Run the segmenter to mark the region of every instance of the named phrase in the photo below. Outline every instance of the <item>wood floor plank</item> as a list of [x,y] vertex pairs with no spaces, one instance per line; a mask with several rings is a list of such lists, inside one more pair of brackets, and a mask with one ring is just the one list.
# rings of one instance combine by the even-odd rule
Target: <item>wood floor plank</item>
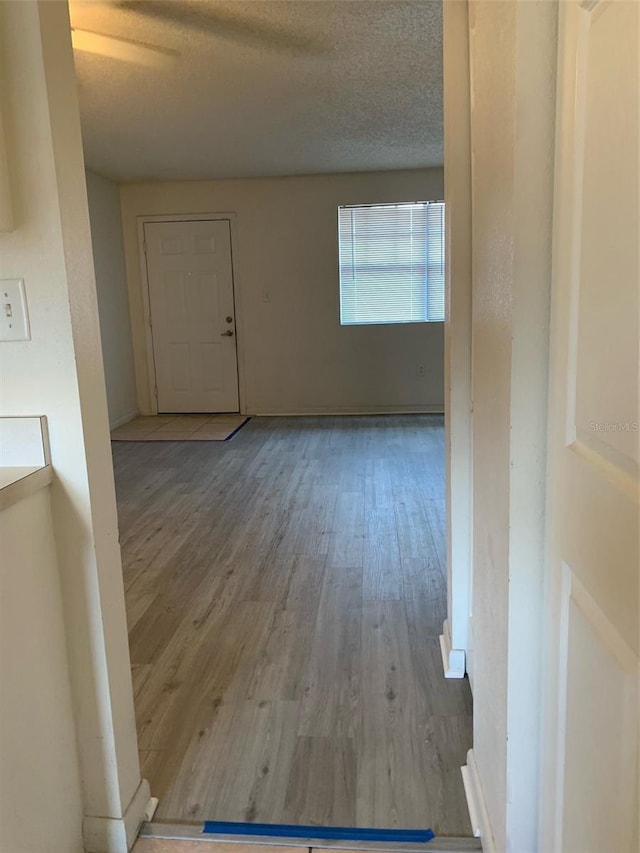
[[359,490],[339,491],[336,502],[330,540],[327,560],[330,567],[362,567],[364,556],[364,490]]
[[433,778],[433,768],[428,765],[428,755],[424,747],[424,727],[426,720],[424,701],[413,677],[413,664],[409,647],[408,631],[403,602],[364,602],[362,626],[362,643],[363,651],[360,716],[360,724],[357,730],[358,748],[357,815],[360,825],[382,826],[381,819],[390,827],[414,827],[416,819],[421,826],[427,816],[424,782],[418,785],[415,780]]
[[227,820],[423,827],[425,823],[459,836],[469,833],[459,768],[471,743],[471,697],[467,682],[444,680],[438,640],[446,610],[444,547],[444,447],[441,417],[421,416],[255,418],[230,442],[115,443],[113,447],[137,724],[142,763],[163,820]]
[[[297,702],[272,702],[260,701],[221,706],[215,720],[192,739],[177,776],[159,808],[157,817],[188,820],[209,819],[213,816],[224,815],[224,820],[250,822],[270,822],[274,813],[282,813],[296,740],[296,732],[299,707]],[[212,758],[208,765],[201,760],[202,752]]]
[[447,716],[472,715],[471,694],[467,679],[443,679],[440,647],[436,627],[425,614],[429,612],[429,603],[422,600],[405,602],[409,638],[409,648],[413,663],[413,679],[423,698],[428,715]]
[[438,557],[442,575],[446,579],[447,570],[446,565],[446,511],[444,498],[438,499],[433,499],[423,501],[425,507],[427,520],[436,552]]
[[297,823],[320,826],[356,826],[356,749],[352,738],[339,737],[335,738],[298,737],[292,762],[283,814],[285,823]]
[[[470,717],[433,718],[429,716],[429,698],[416,677],[404,602],[365,602],[362,625],[363,643],[363,669],[362,700],[360,708],[361,722],[358,732],[357,818],[359,825],[410,827],[431,826],[437,833],[452,834],[451,827],[464,827],[463,835],[470,831],[464,798],[453,796],[449,787],[455,781],[456,761],[464,764],[464,756],[457,751],[470,736],[470,729],[442,725],[442,720],[470,721]],[[454,744],[447,748],[443,742],[449,736]]]
[[291,546],[294,553],[312,556],[327,556],[333,540],[333,526],[337,518],[336,510],[339,488],[337,483],[328,482],[319,466],[309,468],[306,475],[307,497],[306,503],[297,510],[297,526]]
[[267,640],[252,665],[245,698],[257,700],[264,699],[300,699],[304,689],[314,635],[311,628],[316,621],[325,569],[325,559],[296,554],[291,556],[290,582],[285,600],[277,602]]
[[167,750],[168,761],[161,775],[155,778],[160,791],[166,792],[194,734],[205,728],[214,720],[227,692],[233,692],[238,670],[243,671],[247,659],[255,656],[265,641],[274,606],[267,603],[239,602],[218,610],[214,605],[207,620],[189,620],[163,658],[158,662],[156,680],[149,680],[136,705],[139,743],[142,748]]
[[361,663],[362,573],[362,567],[331,567],[327,564],[317,615],[301,704],[299,734],[320,737],[353,737],[357,717]]
[[424,504],[421,498],[421,490],[419,485],[409,481],[402,491],[398,493],[394,490],[393,509],[398,539],[398,545],[400,553],[402,559],[425,560],[429,561],[428,569],[435,568],[437,564],[438,554]]
[[363,596],[365,600],[400,600],[403,594],[402,585],[401,557],[398,539],[398,533],[394,511],[394,503],[389,459],[373,458],[369,463],[365,483],[365,530],[363,560],[364,573],[363,580]]
[[471,714],[430,716],[427,722],[425,738],[427,746],[435,753],[435,763],[438,768],[439,780],[436,790],[431,789],[429,808],[434,817],[432,827],[435,833],[442,836],[461,835],[472,835],[464,791],[459,786],[460,767],[466,763],[466,754],[463,750],[463,745],[472,741],[472,719]]

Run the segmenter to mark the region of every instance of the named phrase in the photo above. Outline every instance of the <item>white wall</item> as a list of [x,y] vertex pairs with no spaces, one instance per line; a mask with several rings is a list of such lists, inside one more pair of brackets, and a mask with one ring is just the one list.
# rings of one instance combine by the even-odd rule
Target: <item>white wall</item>
[[138,412],[130,325],[128,295],[124,257],[119,189],[115,183],[87,171],[86,176],[93,255],[94,262],[109,419],[112,428],[131,420]]
[[470,31],[472,191],[473,592],[474,704],[474,755],[490,825],[496,849],[532,853],[538,849],[537,835],[542,589],[543,585],[546,431],[554,125],[557,4],[546,2],[485,2],[470,2]]
[[75,853],[82,850],[82,804],[60,586],[48,490],[46,488],[0,512],[0,540],[2,544],[2,559],[0,571],[0,850],[4,853],[33,853],[46,850],[52,853]]
[[[341,327],[339,321],[337,234],[337,205],[443,198],[443,170],[433,170],[261,179],[134,184],[121,186],[124,237],[139,405],[142,412],[150,412],[136,217],[150,215],[236,212],[238,229],[236,293],[240,307],[238,337],[244,383],[244,408],[249,414],[405,410],[443,410],[444,396],[443,363],[443,324]],[[425,376],[417,376],[418,364],[425,366]]]
[[[512,327],[514,150],[515,144],[515,59],[516,16],[515,3],[510,11],[504,3],[470,2],[472,98],[475,102],[471,123],[471,140],[473,155],[472,190],[473,255],[472,260],[473,292],[472,337],[473,388],[473,551],[474,751],[497,849],[506,851],[508,642],[510,404]],[[495,37],[495,50],[491,51],[491,42]]]
[[[85,842],[92,853],[121,853],[126,850],[126,811],[133,823],[147,804],[134,816],[129,804],[146,794],[140,782],[110,445],[76,86],[66,2],[0,3],[0,53],[3,59],[3,114],[16,230],[0,236],[0,277],[24,277],[33,340],[1,344],[0,371],[3,414],[43,414],[48,416],[54,479],[51,501],[61,586],[82,785]],[[60,601],[51,595],[45,605],[55,620]],[[39,671],[26,663],[23,677],[37,679]],[[32,763],[27,770],[35,779],[39,767]],[[32,817],[37,820],[39,804],[32,802]]]

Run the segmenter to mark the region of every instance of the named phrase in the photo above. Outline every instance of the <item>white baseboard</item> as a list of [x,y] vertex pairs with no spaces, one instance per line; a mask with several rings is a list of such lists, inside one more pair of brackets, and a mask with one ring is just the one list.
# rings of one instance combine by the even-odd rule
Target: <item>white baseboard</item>
[[451,649],[451,636],[449,622],[445,620],[443,626],[443,634],[439,637],[445,678],[454,679],[464,678],[466,670],[466,657],[464,649]]
[[139,411],[135,410],[112,421],[110,421],[110,430],[112,431],[115,429],[128,423],[134,419],[139,416]]
[[116,818],[85,816],[83,823],[83,836],[86,853],[128,853],[134,844],[143,821],[148,820],[147,815],[152,815],[156,808],[150,795],[149,783],[144,778],[140,783],[122,818]]
[[483,853],[497,853],[489,818],[484,795],[473,751],[472,749],[467,752],[467,764],[461,768],[465,793],[473,832],[474,836],[480,838],[482,845]]
[[[238,413],[250,417],[338,416],[357,415],[425,414],[444,415],[444,404],[429,404],[427,405],[391,406],[333,407],[324,408],[320,407],[276,409],[272,408],[264,409],[252,407],[247,411]],[[156,416],[157,412],[144,409],[118,419],[110,426],[112,430],[123,425],[138,416]]]
[[386,406],[382,405],[337,407],[320,407],[276,409],[271,408],[263,409],[252,407],[248,415],[265,417],[276,416],[284,417],[291,416],[328,416],[351,415],[417,414],[444,414],[444,404],[431,404],[423,405],[417,404],[404,406]]
[[159,799],[155,797],[151,797],[148,804],[147,808],[143,816],[143,821],[148,822],[152,821],[159,804]]

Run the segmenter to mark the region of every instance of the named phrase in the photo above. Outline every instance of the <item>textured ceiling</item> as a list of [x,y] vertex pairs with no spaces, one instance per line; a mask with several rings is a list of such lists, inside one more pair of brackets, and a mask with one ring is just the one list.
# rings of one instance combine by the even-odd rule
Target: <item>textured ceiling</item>
[[173,67],[160,70],[76,51],[86,163],[90,169],[117,180],[178,179],[307,174],[422,167],[442,164],[442,9],[439,0],[187,0],[116,0],[112,2],[70,2],[73,26],[171,48],[180,54]]

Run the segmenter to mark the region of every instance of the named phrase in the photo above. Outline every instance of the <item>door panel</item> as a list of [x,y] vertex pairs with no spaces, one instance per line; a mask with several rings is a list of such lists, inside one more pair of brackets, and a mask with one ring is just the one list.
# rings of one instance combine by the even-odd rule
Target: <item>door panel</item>
[[638,216],[638,84],[639,4],[624,0],[560,3],[559,73],[554,231],[552,345],[550,371],[548,622],[546,628],[545,726],[543,748],[541,849],[562,853],[637,850],[638,837],[638,778],[639,544],[638,319],[639,315]]
[[633,795],[636,783],[634,765],[637,761],[636,719],[634,724],[634,710],[637,706],[637,684],[634,679],[634,656],[621,640],[619,633],[567,566],[564,636],[568,653],[566,663],[566,716],[562,830],[559,851],[630,851],[636,849],[632,845],[633,824],[637,802]]
[[239,411],[234,302],[229,221],[225,220],[203,221],[145,223],[145,236],[154,357],[159,412],[200,412]]

